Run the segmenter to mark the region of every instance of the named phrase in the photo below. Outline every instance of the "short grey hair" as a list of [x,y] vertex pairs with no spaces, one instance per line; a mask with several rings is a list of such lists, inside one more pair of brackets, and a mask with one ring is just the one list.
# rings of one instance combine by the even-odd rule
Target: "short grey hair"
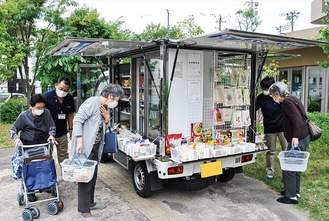
[[280,95],[278,96],[284,97],[288,94],[290,94],[288,89],[287,85],[282,82],[277,82],[273,84],[272,84],[269,89],[269,94],[274,96],[276,95]]
[[113,98],[121,97],[120,98],[121,100],[124,96],[124,92],[121,86],[117,84],[107,84],[109,85],[105,86],[103,90],[101,91],[100,96],[107,98],[110,94],[111,94]]

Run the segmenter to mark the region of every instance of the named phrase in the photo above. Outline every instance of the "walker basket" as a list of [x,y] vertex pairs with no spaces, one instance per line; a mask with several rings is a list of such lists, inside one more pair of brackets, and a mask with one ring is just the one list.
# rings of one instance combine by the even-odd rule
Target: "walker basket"
[[97,166],[97,161],[81,158],[76,157],[72,159],[66,159],[61,163],[62,173],[63,180],[71,182],[82,182],[86,183],[90,181],[93,177],[96,164]]
[[292,151],[283,151],[279,152],[278,159],[279,157],[281,168],[282,170],[289,171],[303,172],[306,170],[309,156],[310,156],[310,153],[305,151],[295,150],[292,149]]

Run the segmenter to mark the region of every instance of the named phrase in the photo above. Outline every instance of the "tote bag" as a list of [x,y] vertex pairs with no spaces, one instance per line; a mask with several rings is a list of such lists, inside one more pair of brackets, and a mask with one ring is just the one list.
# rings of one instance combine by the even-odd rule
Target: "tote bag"
[[104,144],[103,154],[104,153],[116,153],[118,151],[117,136],[116,136],[117,134],[111,131],[105,133]]

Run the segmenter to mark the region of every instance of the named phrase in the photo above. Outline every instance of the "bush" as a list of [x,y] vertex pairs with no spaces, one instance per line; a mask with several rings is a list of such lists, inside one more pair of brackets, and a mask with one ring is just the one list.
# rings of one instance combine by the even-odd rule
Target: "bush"
[[318,159],[328,159],[329,155],[329,148],[328,144],[329,140],[329,113],[313,112],[311,113],[307,113],[308,118],[312,121],[314,122],[322,129],[323,133],[321,137],[317,140],[310,143],[308,150],[311,154],[316,155],[317,160]]
[[0,108],[0,122],[3,123],[13,123],[22,111],[27,109],[27,103],[26,98],[11,98],[7,103],[3,104]]

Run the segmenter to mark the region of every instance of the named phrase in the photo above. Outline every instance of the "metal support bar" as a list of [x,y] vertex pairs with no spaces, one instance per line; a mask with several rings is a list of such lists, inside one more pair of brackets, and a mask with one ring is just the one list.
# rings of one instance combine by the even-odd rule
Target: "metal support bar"
[[159,99],[161,98],[155,83],[153,75],[150,67],[148,62],[146,58],[146,55],[142,46],[141,48],[143,56],[143,60],[144,60],[146,65],[148,69],[148,71],[150,75],[152,81],[154,85],[156,91],[159,98]]

